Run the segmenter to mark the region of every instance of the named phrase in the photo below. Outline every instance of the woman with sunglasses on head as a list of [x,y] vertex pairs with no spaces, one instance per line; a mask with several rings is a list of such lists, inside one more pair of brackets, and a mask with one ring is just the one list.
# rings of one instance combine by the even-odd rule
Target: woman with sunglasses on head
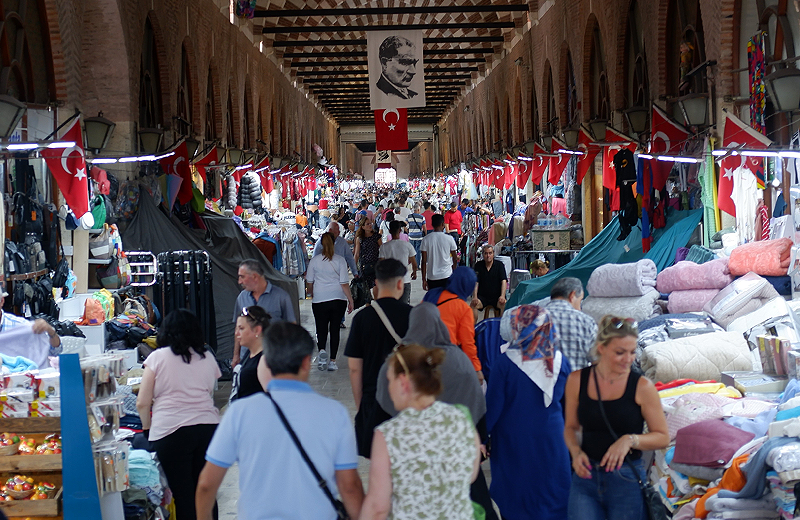
[[[366,281],[370,289],[375,288],[375,266],[379,257],[379,250],[381,243],[381,238],[380,234],[374,231],[374,224],[368,217],[362,217],[359,223],[359,228],[355,235],[354,258],[359,268],[361,275]],[[374,290],[373,298],[378,293]]]
[[375,428],[370,461],[369,491],[363,505],[360,518],[364,520],[391,518],[395,519],[444,518],[451,520],[471,520],[474,516],[470,493],[470,484],[478,475],[480,459],[480,441],[467,408],[460,405],[452,405],[436,400],[443,388],[440,366],[445,361],[445,350],[437,348],[429,349],[416,344],[398,346],[387,360],[387,377],[389,394],[395,408],[400,411],[397,416]]
[[249,396],[256,393],[263,392],[263,388],[258,380],[257,369],[263,350],[264,333],[270,324],[271,316],[262,308],[258,306],[251,306],[243,309],[242,314],[237,320],[235,330],[235,336],[241,346],[247,348],[244,361],[234,368],[234,374],[232,400]]
[[[669,444],[668,430],[660,399],[653,383],[631,368],[637,347],[638,329],[634,320],[605,315],[601,320],[593,355],[596,361],[593,365],[572,373],[568,379],[565,392],[566,404],[564,438],[572,459],[573,473],[569,499],[568,519],[646,520],[647,514],[638,480],[646,481],[647,473],[641,460],[642,451],[662,449]],[[645,423],[649,433],[642,434]],[[578,441],[578,432],[582,432],[582,441]]]

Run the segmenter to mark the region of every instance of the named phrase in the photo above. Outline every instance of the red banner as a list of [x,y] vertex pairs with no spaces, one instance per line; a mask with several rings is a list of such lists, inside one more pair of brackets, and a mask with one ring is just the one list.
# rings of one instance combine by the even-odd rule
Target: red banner
[[191,172],[189,165],[187,144],[183,141],[173,150],[174,154],[164,158],[159,161],[164,172],[168,175],[178,175],[183,181],[180,186],[177,199],[180,205],[188,203],[193,197]]
[[41,153],[59,188],[63,194],[67,204],[74,214],[79,219],[89,211],[88,182],[80,121],[77,116],[61,136],[61,141],[70,141],[76,143],[72,147],[60,149],[44,148]]
[[408,141],[408,122],[406,109],[388,109],[386,110],[375,110],[374,113],[376,140],[376,148],[379,150],[396,150],[403,151],[408,150],[409,146]]

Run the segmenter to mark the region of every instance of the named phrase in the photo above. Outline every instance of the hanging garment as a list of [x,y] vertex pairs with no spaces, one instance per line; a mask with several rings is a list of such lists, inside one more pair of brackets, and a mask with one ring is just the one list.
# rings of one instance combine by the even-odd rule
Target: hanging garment
[[[764,116],[766,101],[766,93],[764,80],[766,69],[766,64],[764,48],[764,32],[757,32],[749,41],[747,45],[748,71],[748,76],[750,87],[750,116],[751,126],[762,134],[766,135],[766,129]],[[763,182],[758,186],[763,189]]]
[[761,241],[770,239],[770,222],[769,211],[763,201],[759,201],[756,210],[756,217],[754,230],[755,240]]
[[629,149],[622,149],[614,157],[614,164],[616,172],[616,185],[619,189],[620,197],[620,234],[617,240],[622,241],[630,234],[631,230],[638,222],[638,207],[633,189],[637,176],[633,154]]
[[577,171],[577,156],[571,156],[571,157],[563,176],[563,181],[565,190],[564,197],[566,201],[566,211],[565,216],[570,217],[570,218],[577,213],[575,190],[577,185],[576,179]]
[[739,244],[743,244],[754,239],[757,193],[757,181],[755,176],[751,170],[744,166],[741,166],[733,171],[733,190],[731,196],[736,208],[736,222],[737,232],[739,236]]

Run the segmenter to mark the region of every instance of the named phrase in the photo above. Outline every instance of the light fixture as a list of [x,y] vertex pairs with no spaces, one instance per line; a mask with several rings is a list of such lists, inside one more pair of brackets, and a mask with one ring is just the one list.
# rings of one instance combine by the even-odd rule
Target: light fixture
[[800,109],[800,71],[796,67],[778,69],[764,78],[769,96],[776,110],[782,112],[790,112]]
[[73,141],[56,141],[50,143],[46,145],[47,148],[52,149],[59,149],[72,148],[77,144]]
[[645,132],[647,129],[647,119],[650,111],[645,107],[641,106],[635,106],[624,110],[624,114],[627,120],[630,131],[638,135]]
[[159,128],[143,128],[138,131],[141,150],[147,154],[154,154],[160,150],[164,134],[164,130]]
[[227,150],[228,156],[228,161],[234,165],[239,165],[241,162],[243,154],[242,150],[237,148],[230,148]]
[[96,154],[106,147],[108,143],[116,125],[115,123],[103,117],[103,113],[101,112],[95,117],[84,118],[85,140],[86,148],[91,150]]
[[188,157],[190,161],[195,157],[200,146],[200,142],[192,137],[186,137],[184,140],[185,144],[186,142]]
[[118,159],[114,158],[94,158],[87,161],[93,164],[112,164],[117,163]]
[[7,139],[12,135],[27,109],[26,105],[11,96],[5,95],[0,95],[0,139]]
[[686,124],[691,127],[703,127],[707,125],[708,111],[708,94],[694,93],[677,98],[676,100],[683,114]]
[[41,146],[37,143],[14,143],[6,146],[7,149],[11,151],[17,151],[34,150]]
[[595,140],[600,141],[605,140],[607,125],[608,127],[608,119],[596,118],[589,122],[589,125]]
[[562,136],[567,147],[567,148],[572,149],[577,147],[578,142],[578,138],[580,130],[576,127],[573,127],[562,130]]
[[244,160],[243,158],[245,164],[250,163],[256,164],[255,163],[256,155],[255,151],[249,150],[251,151],[244,152],[243,156]]

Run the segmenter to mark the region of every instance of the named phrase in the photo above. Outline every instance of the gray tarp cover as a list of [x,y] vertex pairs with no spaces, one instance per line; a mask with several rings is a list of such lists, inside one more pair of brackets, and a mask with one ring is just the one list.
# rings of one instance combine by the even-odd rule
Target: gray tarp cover
[[212,263],[213,288],[218,344],[217,359],[231,359],[234,336],[233,316],[235,301],[241,290],[237,281],[238,265],[244,259],[255,259],[259,261],[267,274],[267,280],[288,292],[294,303],[296,316],[300,316],[297,284],[294,280],[282,274],[272,266],[232,219],[206,210],[201,216],[208,230],[192,229],[183,224],[174,216],[167,216],[146,191],[142,189],[138,210],[122,236],[123,244],[127,251],[148,251],[157,254],[167,251],[192,250],[204,250],[209,253]]

